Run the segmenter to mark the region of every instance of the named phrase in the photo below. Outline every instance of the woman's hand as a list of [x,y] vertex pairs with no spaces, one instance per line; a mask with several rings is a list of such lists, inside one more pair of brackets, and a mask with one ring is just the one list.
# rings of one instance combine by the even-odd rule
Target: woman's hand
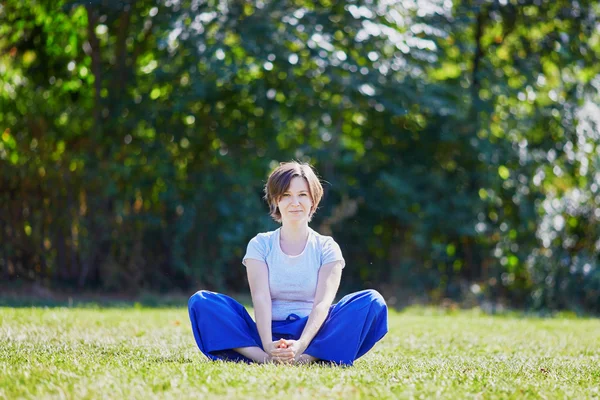
[[294,361],[294,355],[293,350],[289,348],[284,339],[280,339],[279,341],[275,341],[270,343],[265,347],[265,351],[268,355],[270,361],[277,363],[288,363]]
[[297,362],[301,359],[300,358],[306,349],[307,347],[303,342],[295,340],[282,340],[284,345],[285,345],[290,352],[291,352],[293,360]]

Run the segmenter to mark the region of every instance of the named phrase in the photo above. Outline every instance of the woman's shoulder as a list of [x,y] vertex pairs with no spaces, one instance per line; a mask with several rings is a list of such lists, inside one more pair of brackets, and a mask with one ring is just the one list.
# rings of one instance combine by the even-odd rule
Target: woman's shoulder
[[327,245],[331,243],[335,243],[335,241],[332,236],[325,235],[321,234],[313,229],[311,228],[312,233],[315,241],[320,247]]
[[324,235],[320,234],[313,230],[313,236],[315,240],[317,251],[321,256],[321,265],[331,262],[336,261],[342,261],[342,267],[344,269],[345,263],[340,246],[335,241],[332,236]]
[[262,232],[261,232],[257,234],[250,240],[253,241],[263,243],[268,243],[272,241],[276,234],[277,230],[272,230],[274,231]]

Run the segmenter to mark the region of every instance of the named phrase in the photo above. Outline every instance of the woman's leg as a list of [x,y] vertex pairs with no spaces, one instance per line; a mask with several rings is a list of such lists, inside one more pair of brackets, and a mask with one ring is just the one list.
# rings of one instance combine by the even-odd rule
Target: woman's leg
[[347,295],[331,308],[328,317],[318,333],[304,353],[318,359],[345,365],[352,365],[354,361],[371,349],[388,331],[387,322],[387,306],[382,296],[376,290],[365,290]]
[[219,359],[248,362],[260,360],[263,352],[260,344],[260,340],[256,325],[244,307],[231,297],[217,293],[202,290],[192,295],[188,303],[189,313],[194,337],[199,348],[208,358],[215,360]]
[[266,352],[264,352],[262,348],[258,347],[242,347],[240,348],[233,348],[232,350],[258,363],[265,363],[269,361],[269,358]]

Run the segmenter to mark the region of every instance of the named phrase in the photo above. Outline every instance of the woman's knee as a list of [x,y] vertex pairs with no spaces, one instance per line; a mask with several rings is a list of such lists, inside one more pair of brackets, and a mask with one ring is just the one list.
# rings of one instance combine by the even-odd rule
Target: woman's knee
[[197,310],[202,307],[202,305],[207,303],[214,294],[215,293],[205,290],[200,290],[191,296],[188,302],[188,309],[192,310]]
[[368,289],[364,291],[365,295],[365,299],[366,298],[373,304],[382,308],[387,308],[387,305],[385,300],[381,294],[376,290],[372,289]]

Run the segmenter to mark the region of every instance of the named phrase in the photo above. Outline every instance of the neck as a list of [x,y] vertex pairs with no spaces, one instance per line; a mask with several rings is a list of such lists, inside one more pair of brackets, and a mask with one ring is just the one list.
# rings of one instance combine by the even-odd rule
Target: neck
[[292,225],[288,224],[282,225],[281,230],[280,236],[281,240],[289,243],[300,242],[304,242],[308,235],[309,229],[308,224],[304,223],[305,224]]

